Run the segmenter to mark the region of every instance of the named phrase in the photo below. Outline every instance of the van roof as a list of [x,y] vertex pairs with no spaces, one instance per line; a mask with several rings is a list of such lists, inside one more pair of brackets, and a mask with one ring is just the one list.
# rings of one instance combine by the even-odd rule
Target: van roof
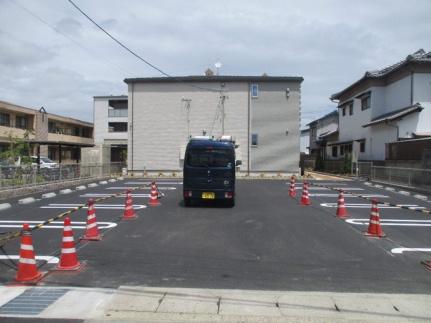
[[210,147],[215,148],[230,149],[234,149],[234,146],[232,142],[222,141],[211,140],[211,139],[206,140],[198,139],[200,140],[195,140],[191,139],[188,144],[188,148],[201,148]]

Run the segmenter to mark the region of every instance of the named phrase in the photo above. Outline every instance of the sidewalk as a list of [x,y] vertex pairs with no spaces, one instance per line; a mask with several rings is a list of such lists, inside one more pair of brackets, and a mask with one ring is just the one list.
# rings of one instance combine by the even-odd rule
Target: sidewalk
[[431,317],[431,295],[343,293],[262,291],[141,287],[123,286],[118,289],[99,289],[60,287],[56,288],[46,287],[9,287],[1,286],[0,291],[0,318],[9,316],[18,317],[80,319],[90,322],[103,322],[107,321],[118,322],[130,321],[153,322],[344,322],[348,321],[369,322],[429,322]]

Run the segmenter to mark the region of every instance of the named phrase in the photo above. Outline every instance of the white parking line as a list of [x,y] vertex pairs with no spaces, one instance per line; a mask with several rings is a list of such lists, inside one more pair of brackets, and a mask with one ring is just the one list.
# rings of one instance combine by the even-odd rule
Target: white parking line
[[393,248],[391,251],[391,253],[396,254],[401,254],[406,251],[415,252],[431,252],[431,248]]
[[[45,222],[43,221],[32,221],[2,220],[0,223],[0,227],[9,228],[21,228],[23,223],[27,223],[30,225],[34,224],[35,225]],[[64,221],[54,221],[42,227],[44,229],[63,229],[64,225]],[[107,229],[112,228],[117,226],[117,224],[112,222],[98,222],[98,229]],[[71,222],[72,228],[77,229],[86,229],[86,222]]]
[[[106,197],[111,196],[111,194],[99,193],[88,193],[86,194],[80,195],[80,197],[88,198],[93,197]],[[152,195],[150,194],[131,194],[132,197],[139,198],[148,198]],[[127,196],[125,194],[121,194],[117,196],[114,197],[119,197],[123,198]]]
[[[153,183],[149,181],[132,181],[130,182],[125,182],[125,184],[138,185],[149,185]],[[174,182],[156,181],[157,186],[160,185],[181,185],[184,183],[182,182]]]
[[[57,264],[59,263],[59,259],[58,257],[50,256],[35,256],[35,259],[41,261],[47,261],[47,263],[52,264]],[[7,259],[15,260],[19,260],[21,256],[17,255],[0,255],[0,260],[9,260]]]
[[[341,187],[334,187],[331,189],[336,190],[351,191],[362,191],[365,189],[359,188],[355,188],[345,187],[347,188]],[[322,187],[309,186],[311,187],[308,187],[308,190],[328,190],[326,191],[331,190],[328,188]],[[297,190],[301,190],[302,188],[302,186],[296,186],[295,189]]]
[[[400,204],[397,206],[392,206],[380,204],[377,206],[381,209],[398,209],[401,207],[406,207],[413,210],[418,209],[425,209],[427,208],[423,207],[413,204],[412,205],[408,204]],[[371,208],[371,204],[349,203],[345,203],[346,208]],[[320,205],[324,207],[336,208],[337,207],[337,203],[321,203]]]
[[[310,193],[309,196],[322,197],[337,197],[340,195],[336,193]],[[362,197],[373,198],[389,198],[389,196],[378,194],[361,194]],[[344,197],[358,197],[357,195],[353,195],[345,192]]]
[[[419,226],[426,227],[431,226],[431,220],[409,220],[389,219],[380,219],[380,224],[386,226]],[[351,224],[360,225],[368,225],[369,223],[369,219],[346,219],[345,221]]]
[[[59,209],[69,209],[77,207],[83,205],[81,204],[50,204],[45,206],[41,206],[40,208]],[[124,205],[122,204],[96,204],[94,205],[96,209],[124,209]],[[134,210],[146,208],[146,205],[133,205]],[[88,207],[86,206],[82,209],[87,209]]]
[[[105,189],[114,190],[125,190],[130,189],[139,188],[139,186],[125,186],[121,187],[117,186],[112,186],[114,187],[108,187]],[[175,190],[178,188],[174,187],[164,187],[158,186],[158,188],[160,191],[165,190]],[[152,188],[150,187],[143,187],[139,189],[142,190],[149,190]]]

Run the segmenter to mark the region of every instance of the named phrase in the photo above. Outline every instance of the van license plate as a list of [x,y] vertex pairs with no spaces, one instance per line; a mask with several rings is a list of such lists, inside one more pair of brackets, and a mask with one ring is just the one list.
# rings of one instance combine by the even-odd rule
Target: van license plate
[[213,192],[203,192],[202,195],[202,199],[215,199],[215,193]]

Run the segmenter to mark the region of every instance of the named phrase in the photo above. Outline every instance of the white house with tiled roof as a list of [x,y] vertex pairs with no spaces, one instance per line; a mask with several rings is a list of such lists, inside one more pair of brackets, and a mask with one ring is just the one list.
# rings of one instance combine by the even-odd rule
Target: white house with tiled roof
[[419,138],[431,136],[431,52],[426,52],[421,49],[395,64],[381,70],[366,72],[362,78],[341,91],[331,96],[332,101],[338,102],[339,122],[339,136],[337,141],[330,143],[332,155],[342,158],[346,151],[353,150],[353,154],[357,156],[359,160],[385,160],[386,144],[401,140]]

